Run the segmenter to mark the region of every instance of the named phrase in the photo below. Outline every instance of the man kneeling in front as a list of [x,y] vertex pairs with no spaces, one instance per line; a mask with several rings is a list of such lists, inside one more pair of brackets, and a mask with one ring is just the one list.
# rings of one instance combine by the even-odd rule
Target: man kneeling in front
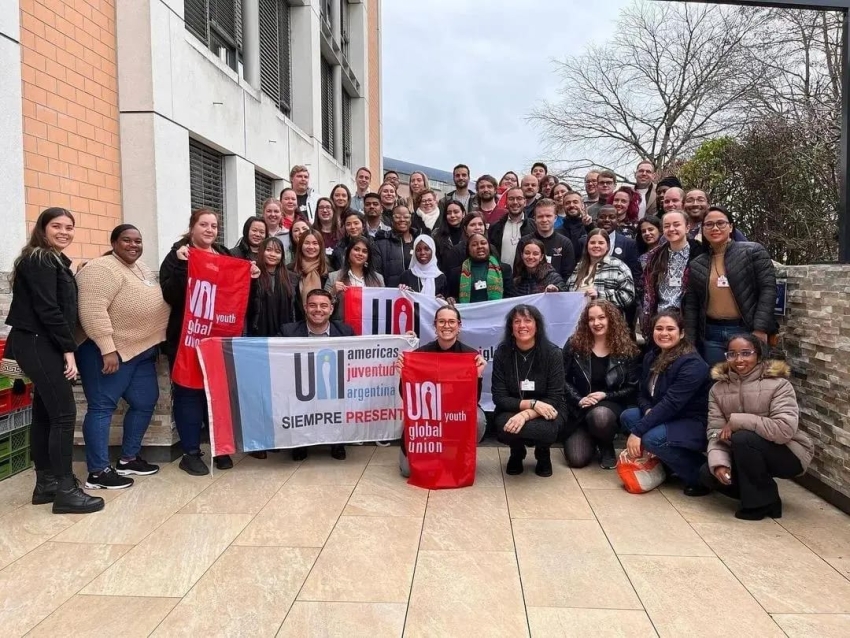
[[[281,328],[282,337],[344,337],[355,336],[352,328],[346,324],[330,319],[334,309],[333,298],[329,292],[321,289],[313,289],[306,294],[305,311],[306,319],[295,323],[284,324]],[[330,452],[332,458],[343,461],[346,457],[346,450],[343,444],[331,445]],[[302,461],[306,459],[308,454],[308,447],[301,447],[292,449],[292,458],[296,461]]]
[[[476,349],[462,343],[458,338],[461,326],[461,314],[455,306],[444,306],[437,311],[434,322],[437,339],[418,348],[415,352],[441,353],[478,353]],[[402,476],[406,478],[410,477],[410,467],[406,452],[406,448],[403,438],[399,456],[399,465]],[[486,430],[486,420],[484,412],[479,404],[477,411],[477,441],[481,442]],[[479,353],[476,358],[476,364],[478,372],[478,400],[480,401],[482,389],[482,379],[487,362]],[[403,355],[398,358],[399,369],[403,368]]]

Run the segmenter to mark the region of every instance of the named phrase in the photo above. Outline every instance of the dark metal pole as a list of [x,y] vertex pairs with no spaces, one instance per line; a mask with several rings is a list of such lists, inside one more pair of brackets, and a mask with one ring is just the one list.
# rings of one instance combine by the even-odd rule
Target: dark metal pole
[[850,263],[850,201],[848,197],[848,185],[850,185],[850,164],[848,160],[848,145],[850,145],[850,11],[846,10],[843,13],[842,49],[841,116],[841,129],[839,167],[839,263],[846,264]]

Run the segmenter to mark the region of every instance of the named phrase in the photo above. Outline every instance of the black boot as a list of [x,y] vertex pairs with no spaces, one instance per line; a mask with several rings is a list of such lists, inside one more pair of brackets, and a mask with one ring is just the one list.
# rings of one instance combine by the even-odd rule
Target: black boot
[[539,477],[551,477],[553,473],[549,446],[535,446],[535,457],[537,461],[535,472]]
[[509,459],[506,465],[506,474],[511,475],[518,475],[523,473],[523,461],[526,456],[526,449],[525,444],[521,443],[517,445],[511,445],[511,451]]
[[37,505],[52,503],[56,495],[58,485],[58,481],[55,475],[50,471],[36,471],[37,480],[32,498],[32,504]]
[[90,513],[102,510],[104,507],[104,500],[99,497],[94,497],[90,496],[80,489],[78,480],[72,473],[63,477],[59,480],[58,487],[53,504],[53,513],[58,514],[75,514]]

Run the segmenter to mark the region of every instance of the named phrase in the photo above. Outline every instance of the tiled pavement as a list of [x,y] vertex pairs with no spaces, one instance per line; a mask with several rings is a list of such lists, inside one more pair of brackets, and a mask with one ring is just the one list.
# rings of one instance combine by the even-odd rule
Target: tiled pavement
[[260,461],[246,456],[230,471],[195,479],[169,464],[159,475],[139,478],[133,489],[103,494],[109,500],[103,513],[85,516],[53,516],[49,507],[28,505],[33,478],[30,472],[0,483],[0,621],[4,636],[241,636],[485,636],[748,636],[850,636],[850,518],[791,482],[783,482],[784,516],[780,521],[740,522],[733,518],[734,504],[717,495],[689,500],[675,484],[641,497],[624,493],[614,473],[594,468],[572,471],[557,462],[552,479],[537,479],[529,467],[522,477],[503,477],[504,449],[480,447],[477,482],[471,489],[429,492],[408,486],[397,474],[397,448],[350,447],[347,462],[332,461],[324,449],[298,465],[285,453]]

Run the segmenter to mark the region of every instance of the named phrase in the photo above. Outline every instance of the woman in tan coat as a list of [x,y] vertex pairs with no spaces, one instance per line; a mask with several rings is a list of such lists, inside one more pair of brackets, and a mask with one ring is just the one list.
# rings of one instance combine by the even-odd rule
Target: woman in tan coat
[[782,507],[775,478],[792,478],[805,472],[813,456],[813,442],[798,428],[799,410],[794,389],[789,380],[790,367],[782,361],[763,360],[763,343],[751,333],[732,337],[728,343],[725,363],[716,364],[711,373],[716,382],[710,391],[708,422],[708,462],[702,469],[701,476],[705,484],[741,501],[741,508],[734,514],[739,519],[760,520],[766,517],[781,518]]

